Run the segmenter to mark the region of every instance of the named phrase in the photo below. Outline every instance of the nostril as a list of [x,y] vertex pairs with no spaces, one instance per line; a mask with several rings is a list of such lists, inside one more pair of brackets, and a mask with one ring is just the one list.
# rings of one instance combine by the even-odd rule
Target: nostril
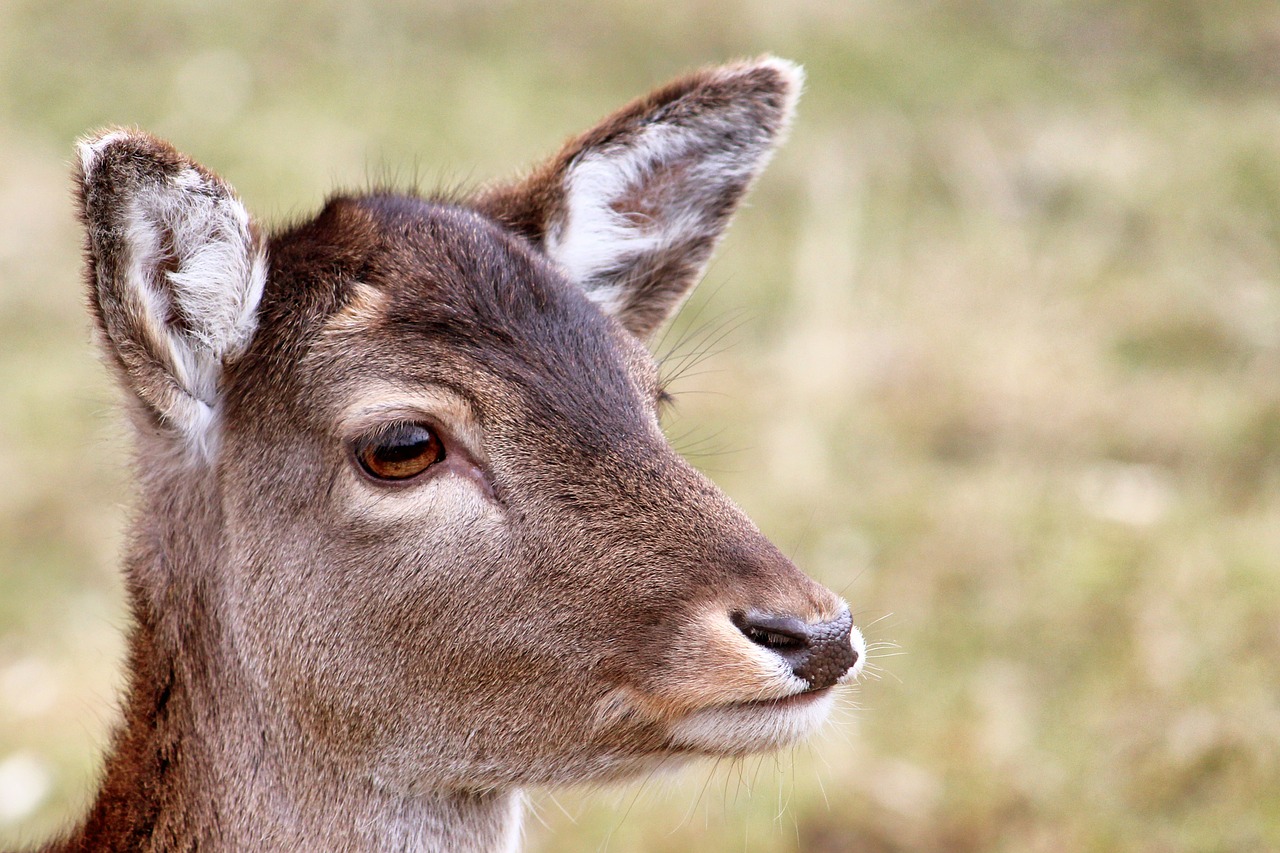
[[794,651],[801,651],[809,647],[808,627],[800,620],[794,617],[782,617],[736,612],[731,614],[731,621],[745,636],[755,644],[781,652]]

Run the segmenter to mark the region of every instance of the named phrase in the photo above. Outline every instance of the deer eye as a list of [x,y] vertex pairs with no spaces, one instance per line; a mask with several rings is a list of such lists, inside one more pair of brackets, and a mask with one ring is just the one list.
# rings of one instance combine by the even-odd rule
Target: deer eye
[[406,480],[421,473],[434,464],[443,460],[445,456],[444,446],[436,432],[424,424],[415,422],[393,424],[375,434],[358,441],[355,447],[355,456],[363,470],[376,479],[390,481]]

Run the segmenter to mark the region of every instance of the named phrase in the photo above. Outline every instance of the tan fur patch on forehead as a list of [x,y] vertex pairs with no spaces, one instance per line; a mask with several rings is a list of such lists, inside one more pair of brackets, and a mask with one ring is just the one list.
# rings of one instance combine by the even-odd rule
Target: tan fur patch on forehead
[[339,335],[363,333],[375,328],[385,314],[387,299],[385,292],[363,282],[351,282],[350,287],[350,294],[345,305],[325,322],[323,334],[334,334]]
[[390,421],[424,419],[446,429],[477,462],[488,463],[483,435],[478,418],[469,400],[451,389],[440,385],[403,385],[370,378],[353,385],[338,428],[349,440]]

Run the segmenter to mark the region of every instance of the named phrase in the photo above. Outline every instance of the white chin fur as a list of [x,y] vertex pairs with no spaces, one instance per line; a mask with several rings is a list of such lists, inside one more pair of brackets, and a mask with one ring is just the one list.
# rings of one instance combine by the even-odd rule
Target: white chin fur
[[830,691],[802,700],[775,705],[767,702],[713,707],[696,712],[673,726],[672,739],[675,745],[718,755],[734,755],[766,751],[793,744],[815,731],[827,717],[835,701],[834,691]]

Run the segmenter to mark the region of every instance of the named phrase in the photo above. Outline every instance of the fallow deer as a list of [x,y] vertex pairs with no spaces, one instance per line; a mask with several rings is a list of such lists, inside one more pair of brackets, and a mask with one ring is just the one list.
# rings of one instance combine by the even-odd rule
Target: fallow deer
[[511,851],[519,847],[523,788],[623,779],[694,756],[732,757],[788,746],[815,729],[831,709],[837,684],[857,677],[866,650],[845,602],[801,573],[720,491],[668,446],[657,419],[665,395],[647,343],[698,280],[731,214],[788,126],[802,76],[796,65],[771,58],[696,71],[621,109],[522,179],[454,199],[387,191],[332,196],[315,218],[269,233],[253,221],[226,182],[154,136],[115,128],[81,141],[75,181],[86,238],[88,292],[103,352],[126,394],[140,491],[123,567],[132,619],[123,710],[96,797],[79,827],[47,850]]

